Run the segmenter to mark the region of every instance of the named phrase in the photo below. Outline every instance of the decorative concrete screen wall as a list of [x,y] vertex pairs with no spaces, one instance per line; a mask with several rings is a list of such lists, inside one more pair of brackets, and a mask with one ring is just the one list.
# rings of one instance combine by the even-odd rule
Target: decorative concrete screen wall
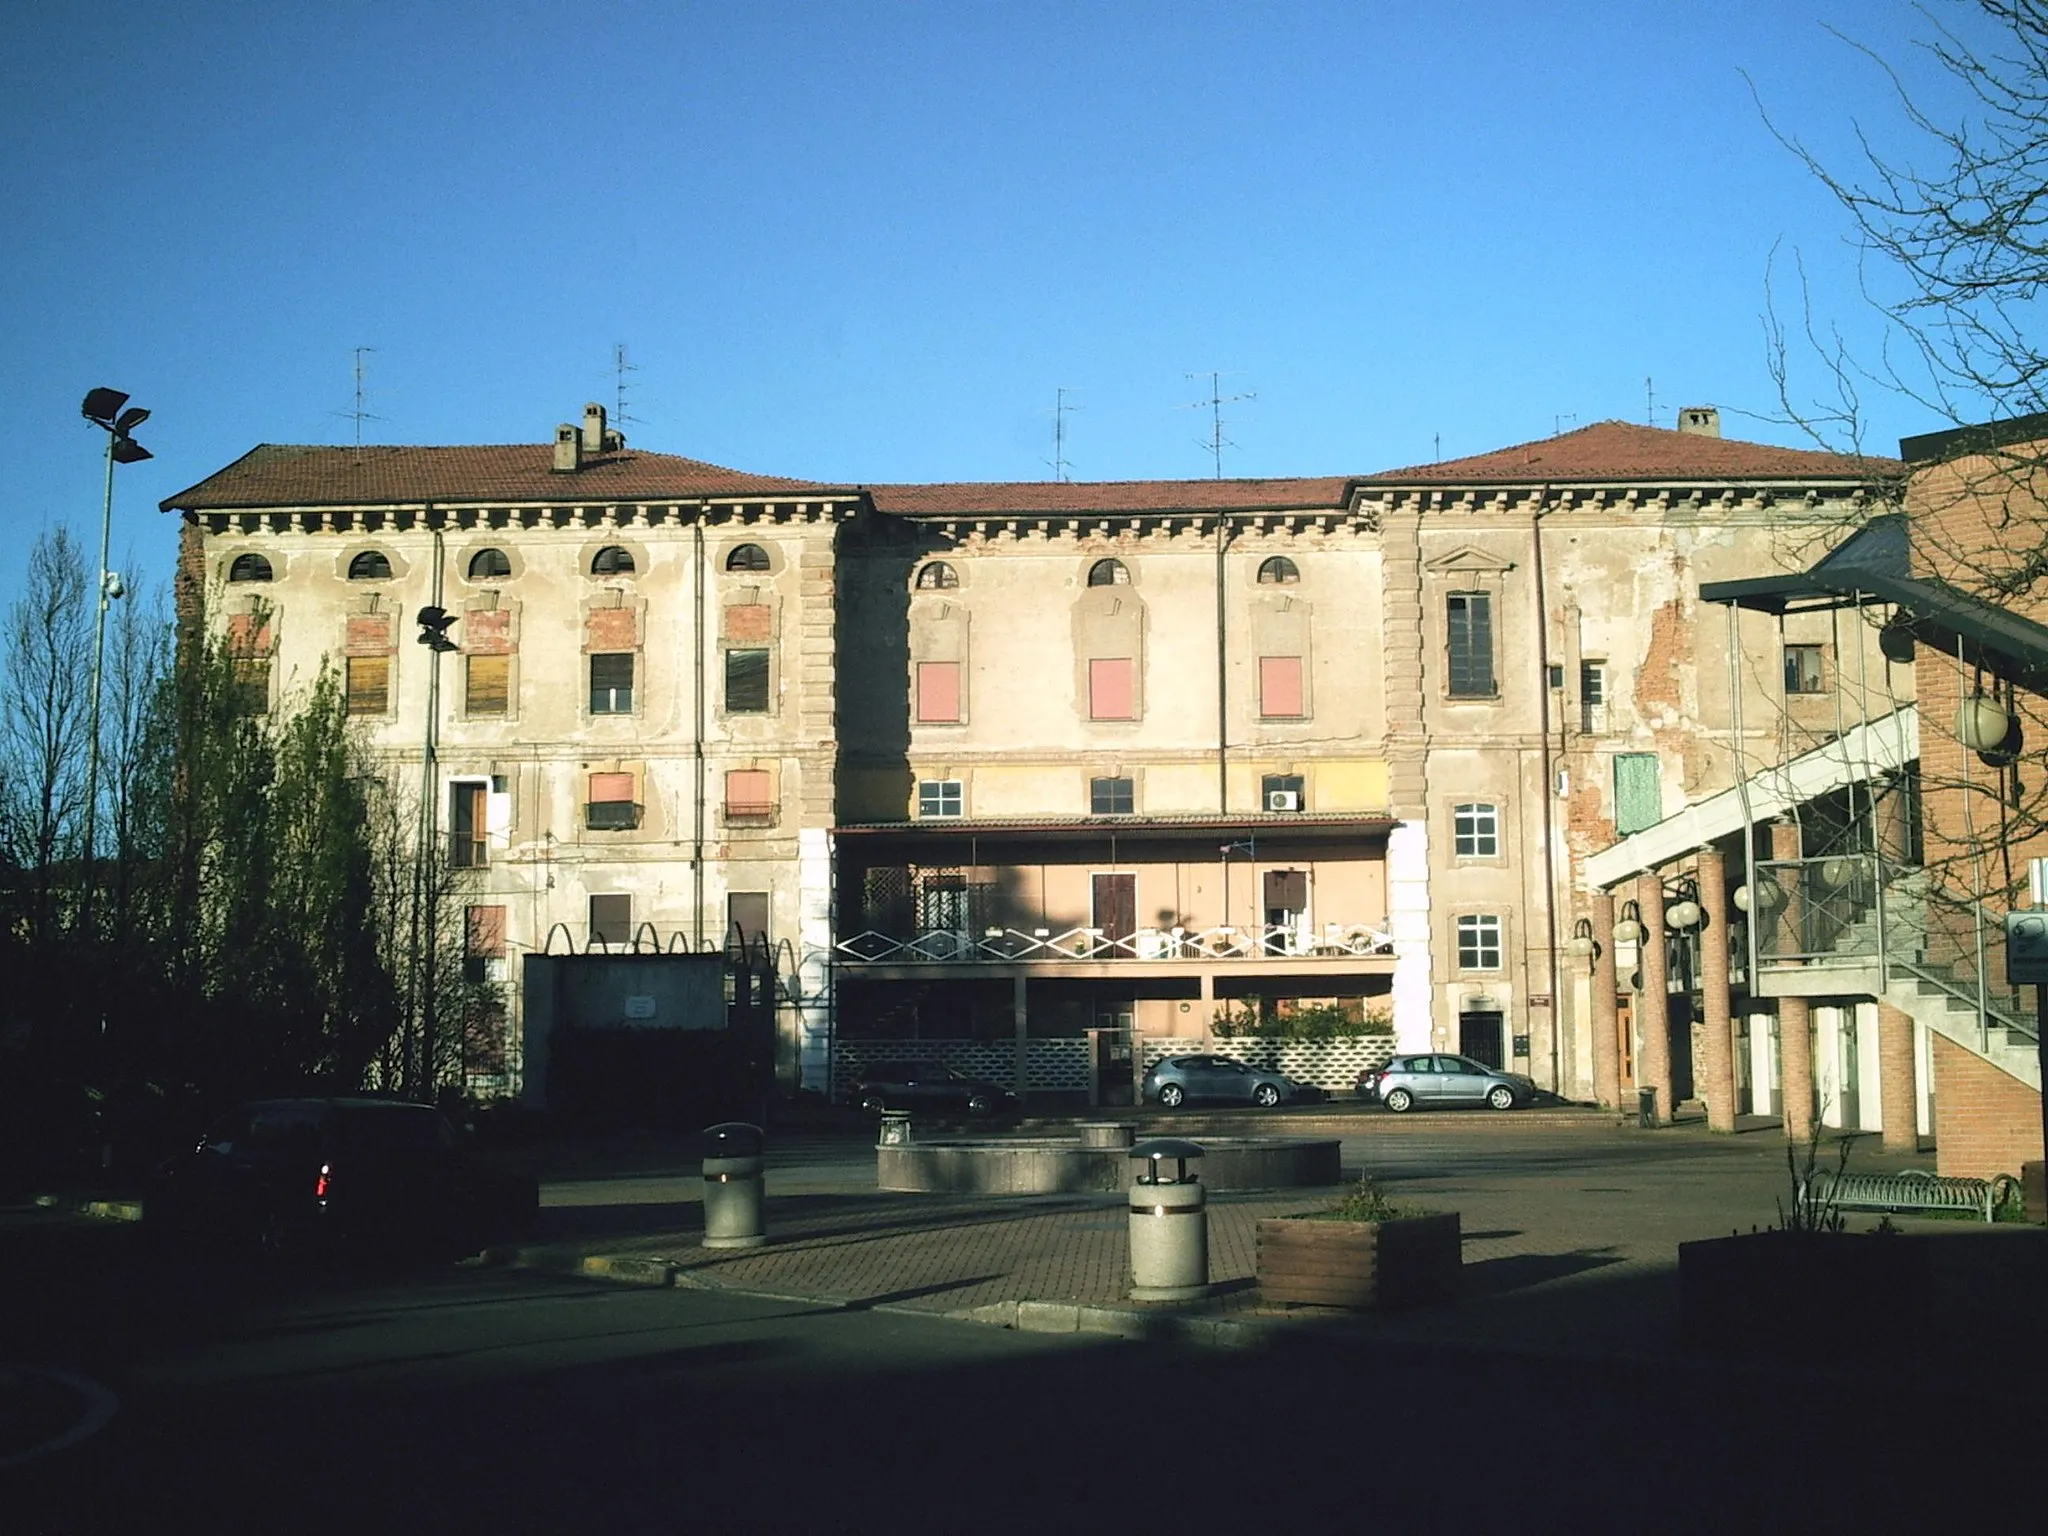
[[[1265,1039],[1149,1038],[1140,1041],[1146,1067],[1165,1056],[1204,1053],[1226,1056],[1335,1092],[1349,1092],[1361,1070],[1384,1065],[1397,1051],[1393,1034],[1375,1034],[1320,1041],[1289,1041]],[[1013,1079],[1014,1042],[921,1039],[841,1041],[834,1050],[834,1084],[843,1086],[871,1062],[890,1060],[935,1061],[971,1077],[1006,1085]],[[1089,1085],[1089,1040],[1085,1037],[1053,1037],[1028,1040],[1026,1092],[1086,1092]]]
[[1164,1057],[1200,1053],[1229,1057],[1261,1069],[1280,1071],[1289,1077],[1335,1093],[1353,1090],[1359,1072],[1386,1064],[1397,1051],[1393,1034],[1372,1034],[1317,1041],[1293,1041],[1257,1038],[1212,1039],[1201,1037],[1145,1039],[1141,1042],[1146,1069]]
[[[920,1040],[867,1040],[839,1042],[834,1051],[834,1085],[849,1083],[868,1063],[890,1060],[933,1061],[973,1078],[1009,1085],[1016,1069],[1014,1041]],[[1085,1036],[1028,1039],[1026,1092],[1087,1092],[1089,1085],[1089,1041]]]

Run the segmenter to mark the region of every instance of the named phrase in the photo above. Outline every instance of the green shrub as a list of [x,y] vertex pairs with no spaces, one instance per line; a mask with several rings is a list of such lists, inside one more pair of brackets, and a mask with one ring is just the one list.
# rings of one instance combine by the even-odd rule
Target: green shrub
[[1370,1175],[1366,1175],[1334,1206],[1319,1211],[1304,1213],[1301,1219],[1334,1221],[1373,1222],[1407,1219],[1435,1214],[1433,1210],[1390,1200]]

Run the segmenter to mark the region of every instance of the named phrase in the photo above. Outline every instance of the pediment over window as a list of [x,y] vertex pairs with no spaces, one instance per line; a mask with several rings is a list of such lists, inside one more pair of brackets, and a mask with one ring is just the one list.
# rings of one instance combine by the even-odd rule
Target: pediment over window
[[1424,562],[1424,569],[1434,574],[1479,573],[1499,575],[1515,569],[1515,563],[1477,546],[1462,546],[1450,552]]

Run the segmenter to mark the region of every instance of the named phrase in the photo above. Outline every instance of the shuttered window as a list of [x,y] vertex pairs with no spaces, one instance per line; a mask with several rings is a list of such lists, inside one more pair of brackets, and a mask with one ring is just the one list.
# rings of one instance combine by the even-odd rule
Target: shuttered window
[[638,825],[639,807],[635,801],[636,785],[633,773],[606,772],[589,774],[586,824],[590,829],[607,830],[630,829]]
[[725,654],[725,708],[728,713],[766,713],[769,707],[769,652],[765,649],[729,649]]
[[959,666],[958,662],[922,662],[917,665],[917,718],[920,723],[958,723],[961,717],[960,709]]
[[631,940],[631,895],[607,895],[589,896],[589,936],[591,940],[612,944],[624,944]]
[[589,656],[590,680],[590,710],[591,714],[610,713],[631,713],[633,708],[634,658],[633,653],[599,653]]
[[1262,656],[1260,660],[1260,715],[1265,718],[1301,718],[1304,714],[1302,658],[1294,656]]
[[471,655],[466,658],[465,713],[472,716],[500,716],[508,714],[510,657],[503,655]]
[[1133,685],[1133,664],[1129,658],[1096,658],[1089,661],[1089,716],[1095,720],[1129,720],[1135,717]]
[[1490,594],[1477,592],[1454,592],[1447,596],[1448,693],[1453,697],[1489,698],[1496,696],[1492,634]]
[[1662,819],[1659,759],[1655,754],[1618,754],[1614,760],[1614,795],[1616,832],[1624,836],[1656,825]]
[[347,712],[352,715],[384,714],[388,711],[390,660],[389,656],[355,656],[346,658]]
[[769,771],[763,770],[732,770],[725,774],[725,812],[728,819],[772,818],[776,810]]

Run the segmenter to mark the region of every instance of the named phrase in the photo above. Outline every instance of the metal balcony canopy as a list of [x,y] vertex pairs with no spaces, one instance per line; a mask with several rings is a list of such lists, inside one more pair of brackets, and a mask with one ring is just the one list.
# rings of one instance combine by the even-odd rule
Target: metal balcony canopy
[[[1901,767],[1919,756],[1918,707],[1910,705],[1858,727],[1777,767],[1756,770],[1747,780],[1747,821],[1761,822],[1826,793]],[[1587,878],[1595,888],[1611,887],[1622,880],[1671,863],[1696,850],[1739,832],[1745,824],[1744,790],[1731,787],[1593,854],[1586,862]]]
[[1943,583],[1910,574],[1909,520],[1902,514],[1886,514],[1874,518],[1804,573],[1702,584],[1700,599],[1779,615],[1793,609],[1889,604],[1906,615],[1915,640],[2031,691],[2048,694],[2048,627]]

